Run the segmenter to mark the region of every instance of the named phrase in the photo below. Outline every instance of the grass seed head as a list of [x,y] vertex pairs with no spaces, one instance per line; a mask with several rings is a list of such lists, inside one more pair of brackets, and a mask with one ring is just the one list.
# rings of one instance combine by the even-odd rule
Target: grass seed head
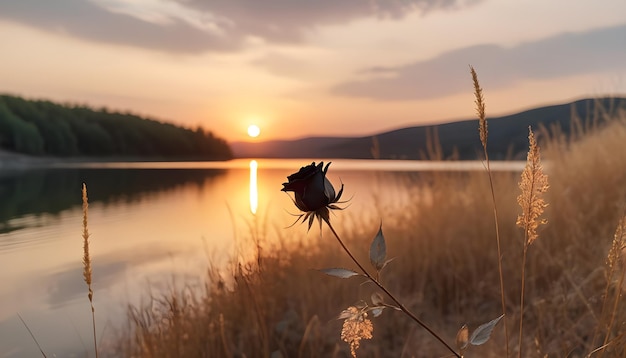
[[373,325],[371,320],[367,319],[367,314],[365,311],[352,306],[342,312],[341,317],[346,317],[342,326],[341,339],[349,344],[352,357],[357,358],[356,351],[360,346],[360,341],[363,339],[371,339],[373,336]]
[[549,188],[547,175],[543,171],[540,159],[540,150],[531,128],[529,126],[529,148],[526,165],[521,175],[519,186],[521,193],[516,200],[522,209],[522,213],[517,218],[516,224],[524,229],[526,238],[525,245],[529,245],[533,243],[538,236],[537,231],[539,225],[546,224],[548,220],[540,218],[547,204],[543,199],[543,195]]
[[476,109],[477,114],[479,121],[479,132],[481,143],[485,149],[487,145],[488,127],[485,114],[485,105],[484,98],[482,92],[475,69],[470,65],[470,69],[473,81]]

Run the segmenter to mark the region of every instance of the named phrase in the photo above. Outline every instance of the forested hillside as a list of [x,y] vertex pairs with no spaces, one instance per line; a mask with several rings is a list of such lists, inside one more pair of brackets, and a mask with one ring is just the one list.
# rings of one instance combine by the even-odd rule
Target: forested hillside
[[92,109],[87,107],[62,105],[47,101],[33,101],[9,95],[0,95],[0,149],[35,155],[45,155],[65,157],[116,157],[185,159],[204,160],[222,160],[232,158],[232,153],[226,141],[201,128],[193,130],[133,115]]

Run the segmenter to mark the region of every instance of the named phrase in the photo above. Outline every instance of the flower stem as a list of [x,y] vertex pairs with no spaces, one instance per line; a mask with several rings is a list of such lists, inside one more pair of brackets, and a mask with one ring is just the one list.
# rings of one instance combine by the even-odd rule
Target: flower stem
[[344,250],[352,260],[356,264],[366,277],[382,290],[386,294],[397,304],[398,308],[419,325],[425,329],[448,349],[456,358],[462,358],[459,354],[435,332],[427,325],[410,311],[385,287],[376,279],[368,273],[351,252],[344,243],[328,219],[324,218],[324,220]]

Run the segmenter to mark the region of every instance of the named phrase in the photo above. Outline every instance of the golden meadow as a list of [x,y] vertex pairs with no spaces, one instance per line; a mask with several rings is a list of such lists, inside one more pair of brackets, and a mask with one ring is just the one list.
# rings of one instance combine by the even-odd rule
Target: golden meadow
[[[94,318],[94,356],[149,357],[477,357],[626,357],[626,308],[623,302],[626,250],[626,111],[609,112],[598,111],[596,118],[572,118],[578,128],[567,137],[556,128],[532,128],[527,169],[524,173],[492,172],[486,159],[484,171],[409,173],[396,183],[410,200],[408,205],[393,211],[373,205],[374,215],[352,211],[348,202],[329,216],[332,226],[357,262],[370,264],[370,245],[382,222],[388,263],[380,275],[365,277],[335,239],[329,225],[314,225],[308,233],[306,224],[285,228],[272,226],[269,217],[253,222],[246,239],[255,252],[253,260],[231,261],[227,267],[208,267],[204,290],[187,287],[145,297],[144,304],[128,307],[128,323],[98,341]],[[485,119],[485,102],[476,76],[472,69],[478,116],[476,136],[488,147],[488,123]],[[84,277],[91,293],[91,271],[88,242],[87,199],[84,195]],[[479,345],[470,343],[478,326],[504,314]],[[350,309],[361,310],[367,306],[358,320],[370,322],[350,334],[346,330]],[[436,335],[420,326],[379,290],[382,286]],[[344,268],[360,274],[344,279],[318,271],[323,268]],[[385,186],[370,189],[379,197],[385,196]],[[387,305],[382,315],[369,309],[378,305]]]

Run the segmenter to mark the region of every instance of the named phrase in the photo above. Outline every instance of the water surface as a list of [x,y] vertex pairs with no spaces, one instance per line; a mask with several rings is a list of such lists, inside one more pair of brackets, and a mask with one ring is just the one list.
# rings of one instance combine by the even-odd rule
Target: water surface
[[[76,163],[54,164],[38,168],[0,171],[0,353],[0,357],[34,357],[41,355],[17,315],[22,316],[48,356],[81,357],[92,355],[90,307],[82,274],[82,224],[81,185],[87,183],[89,198],[89,222],[97,325],[100,336],[112,335],[124,320],[124,303],[136,303],[150,295],[182,282],[189,285],[202,282],[207,265],[224,265],[233,255],[242,251],[251,226],[260,221],[280,229],[292,223],[296,212],[289,196],[280,190],[288,175],[311,162],[306,160],[235,160],[226,162],[162,163]],[[400,205],[409,200],[398,185],[399,176],[426,170],[485,170],[480,162],[443,162],[334,160],[328,177],[336,186],[345,183],[345,198],[351,198],[349,211],[371,212],[375,200],[377,208]],[[522,163],[494,163],[495,170],[519,170]],[[305,236],[305,227],[290,228]]]

